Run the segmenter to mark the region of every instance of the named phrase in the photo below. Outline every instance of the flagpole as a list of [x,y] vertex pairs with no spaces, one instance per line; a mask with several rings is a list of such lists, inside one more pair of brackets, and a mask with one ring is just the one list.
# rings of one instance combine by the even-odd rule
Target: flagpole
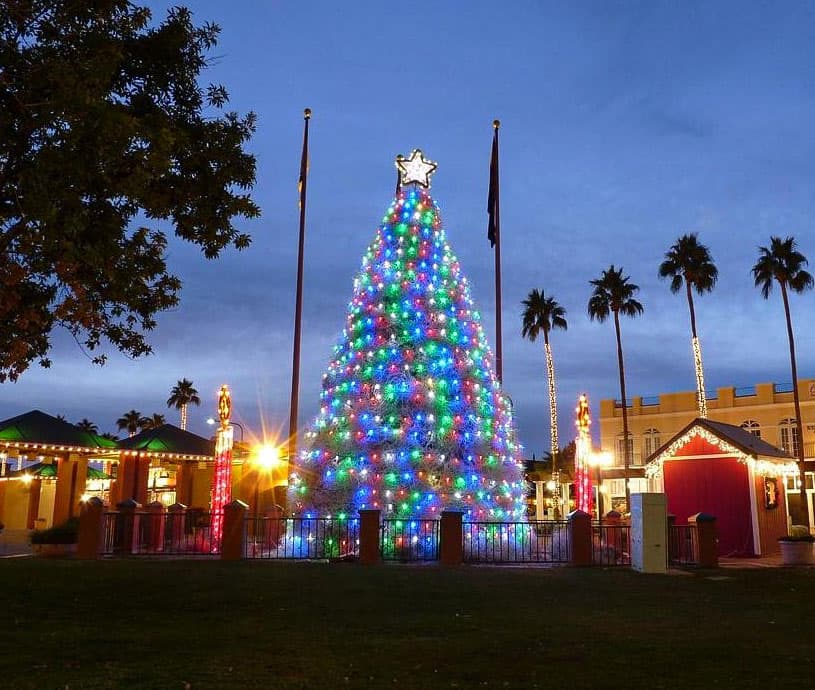
[[496,372],[499,383],[503,382],[502,325],[502,291],[501,268],[501,244],[500,221],[499,165],[498,143],[500,120],[493,120],[495,148],[494,168],[494,181],[495,187],[494,208],[495,218],[494,223],[495,245],[495,264],[496,338]]
[[288,448],[288,459],[290,463],[295,462],[297,450],[297,431],[299,400],[299,385],[301,334],[304,257],[305,224],[306,204],[306,191],[308,168],[308,135],[311,112],[310,108],[305,108],[304,113],[304,130],[299,183],[300,201],[298,263],[297,277],[292,370]]

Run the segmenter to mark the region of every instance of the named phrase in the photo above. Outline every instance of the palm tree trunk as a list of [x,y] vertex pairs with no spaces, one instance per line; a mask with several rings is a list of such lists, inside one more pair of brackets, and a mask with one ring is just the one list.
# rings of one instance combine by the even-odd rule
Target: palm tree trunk
[[557,469],[557,456],[559,448],[559,444],[557,422],[557,405],[555,381],[555,374],[551,349],[548,339],[545,334],[545,353],[550,411],[550,427],[551,449],[553,460],[553,474]]
[[624,464],[625,498],[626,512],[630,514],[630,489],[629,484],[630,462],[628,422],[627,413],[627,405],[623,353],[622,349],[619,317],[619,313],[614,310],[614,317],[616,334],[620,383],[620,387],[622,402],[623,432]]
[[801,508],[808,527],[810,523],[806,489],[806,481],[805,458],[803,440],[803,427],[801,415],[794,339],[787,291],[785,282],[779,281],[781,289],[785,313],[789,344],[793,394],[798,443],[797,451],[799,467],[800,492]]
[[187,419],[187,404],[183,404],[181,407],[181,429],[186,431]]
[[694,359],[694,363],[697,391],[697,404],[700,418],[707,418],[707,408],[706,397],[704,387],[704,377],[700,342],[697,336],[695,312],[692,294],[691,285],[686,276],[685,281],[686,291],[689,308],[692,336],[692,348]]
[[558,475],[558,465],[559,445],[557,421],[557,406],[554,365],[551,351],[551,347],[548,340],[548,333],[544,331],[544,340],[550,410],[550,431],[552,462],[552,478],[556,484],[553,497],[555,502],[554,519],[557,520],[561,518],[561,502],[560,481]]

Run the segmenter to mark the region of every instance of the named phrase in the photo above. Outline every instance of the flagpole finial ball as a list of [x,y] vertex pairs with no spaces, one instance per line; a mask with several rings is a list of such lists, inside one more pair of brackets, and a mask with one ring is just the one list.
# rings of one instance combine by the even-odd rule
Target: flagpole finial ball
[[500,120],[496,119],[493,122],[493,128],[497,130],[500,126]]
[[304,119],[310,119],[311,115],[312,112],[310,108],[305,108],[304,111]]

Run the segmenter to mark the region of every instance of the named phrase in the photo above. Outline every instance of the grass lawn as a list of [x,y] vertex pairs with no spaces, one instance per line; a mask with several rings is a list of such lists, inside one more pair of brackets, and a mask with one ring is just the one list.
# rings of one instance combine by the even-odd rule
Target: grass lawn
[[0,688],[158,688],[199,690],[205,688],[558,688],[807,688],[815,683],[815,570],[772,569],[708,571],[689,575],[643,576],[625,569],[514,568],[411,566],[364,567],[354,564],[273,563],[148,560],[87,562],[34,559],[0,560],[4,599],[0,623]]

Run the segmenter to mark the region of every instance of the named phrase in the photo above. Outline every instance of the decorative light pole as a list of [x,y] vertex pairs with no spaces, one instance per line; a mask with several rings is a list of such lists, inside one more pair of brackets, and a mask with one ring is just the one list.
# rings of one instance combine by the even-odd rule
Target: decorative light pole
[[220,389],[218,400],[218,413],[220,421],[220,425],[216,432],[214,477],[211,498],[211,540],[213,553],[219,551],[223,534],[224,508],[231,498],[231,474],[232,464],[233,430],[229,419],[231,412],[231,395],[228,387],[225,383]]
[[588,399],[585,394],[581,393],[576,410],[576,425],[578,432],[576,443],[575,466],[576,508],[591,515],[592,510],[592,484],[589,469],[589,462],[592,454],[591,445],[591,440],[589,435],[590,419]]

